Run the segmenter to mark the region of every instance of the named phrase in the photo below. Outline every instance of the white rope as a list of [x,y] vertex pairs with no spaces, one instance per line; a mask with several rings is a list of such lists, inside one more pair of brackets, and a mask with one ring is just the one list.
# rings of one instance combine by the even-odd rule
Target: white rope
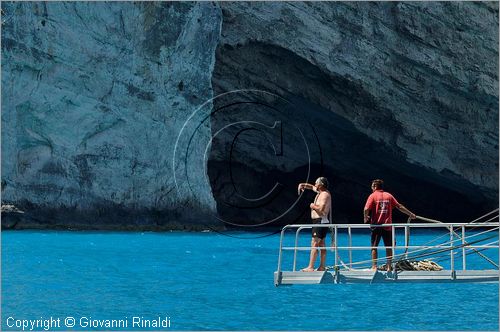
[[461,244],[457,245],[434,250],[433,252],[427,253],[423,253],[412,257],[413,259],[415,258],[428,256],[430,255],[457,249],[460,248],[469,246],[473,244],[493,238],[495,235],[486,238],[480,239],[466,243]]
[[427,218],[420,216],[417,215],[416,218],[424,221],[435,223],[443,224],[443,222],[433,219]]
[[485,221],[485,223],[489,222],[498,218],[500,217],[497,215]]
[[[445,259],[449,259],[449,255],[448,253],[444,253],[438,256],[431,257],[428,259],[432,259],[438,261],[442,261]],[[484,246],[487,246],[496,245],[500,242],[498,240],[484,244]],[[466,256],[475,253],[472,249],[468,248],[465,254]],[[459,253],[458,251],[456,258],[460,258],[463,257],[463,253],[460,251]],[[484,251],[490,248],[481,248],[476,250],[480,251]]]
[[[331,193],[330,195],[330,204],[329,217],[330,223],[333,223],[333,216],[332,211],[333,209],[332,204]],[[334,243],[334,231],[333,226],[331,229],[330,227],[331,233],[331,243],[332,251],[335,251],[333,247],[336,247],[336,243]],[[348,269],[349,268],[341,258],[338,250],[336,250],[337,256],[337,258],[343,267]],[[328,270],[328,267],[326,267],[324,268]]]
[[[465,241],[466,239],[470,240],[472,238],[494,231],[500,229],[496,227],[491,229],[464,237],[464,242],[464,243],[457,246],[452,246],[448,248],[439,249],[427,254],[423,252],[433,249],[432,247],[416,249],[408,252],[407,247],[404,254],[393,255],[391,258],[395,260],[405,257],[410,260],[412,255],[416,259],[416,257],[432,255],[439,252],[453,250],[457,248],[469,246],[471,243]],[[469,248],[469,254],[476,253],[497,268],[500,266],[487,257],[475,248]],[[461,241],[462,237],[456,233],[452,226],[448,227],[458,238],[444,242],[440,245],[443,246],[451,245],[457,241]],[[468,223],[469,224],[475,223],[480,220],[500,210],[497,208],[473,220]],[[433,223],[446,224],[438,220],[420,216],[416,216],[417,219]],[[351,263],[350,266],[359,266],[365,264],[371,264],[371,259]],[[337,256],[342,266],[346,269],[356,269],[346,265],[340,258],[337,250]],[[448,235],[447,233],[424,244],[424,246]],[[488,222],[497,219],[499,216],[498,214],[484,222]],[[377,261],[387,259],[387,256],[376,259]],[[338,267],[330,266],[326,269],[333,269]],[[482,239],[471,242],[473,243],[482,241],[485,239]],[[332,235],[332,248],[334,239]],[[330,217],[331,215],[331,209],[330,211]],[[407,244],[409,246],[409,240]],[[418,255],[414,254],[421,253]]]
[[[431,246],[424,248],[416,249],[412,251],[408,252],[408,257],[410,257],[410,254],[415,256],[407,259],[413,259],[419,257],[424,257],[438,252],[447,251],[472,244],[470,242],[466,244],[461,244],[457,246],[448,246],[455,242],[460,240],[454,240],[443,242],[440,246],[447,246],[444,248],[438,249],[430,253],[421,253],[429,250],[436,246]],[[491,232],[495,231],[499,229],[499,227],[494,227],[496,228],[491,229],[468,236],[466,239],[471,239],[469,238],[475,237]],[[357,262],[353,262],[352,265],[360,265],[370,263],[371,259],[369,260],[365,260]],[[393,255],[392,259],[399,259],[405,255],[403,254],[399,254],[397,255]],[[481,239],[477,240],[471,242],[473,243],[482,241],[485,239]],[[385,256],[377,259],[380,260],[387,259],[387,256]],[[420,253],[418,255],[414,254]]]
[[[499,265],[474,248],[471,249],[478,254],[481,257],[486,260],[497,268],[499,268]],[[474,223],[479,220],[483,219],[483,218],[492,214],[499,211],[499,209],[495,209],[480,217],[468,223],[470,224]],[[440,221],[436,220],[419,216],[416,216],[418,219],[430,222],[437,223],[443,223]],[[456,233],[454,229],[451,226],[447,228],[460,240],[462,239],[462,237]],[[498,218],[498,214],[492,218],[487,221],[487,222],[495,219]]]
[[[467,239],[473,238],[487,233],[495,231],[499,229],[499,227],[494,227],[496,228],[489,229],[485,231],[470,235],[469,236],[464,238],[464,240]],[[427,248],[417,249],[413,251],[412,251],[407,255],[410,256],[410,254],[415,254],[421,252],[425,252],[423,251],[434,249],[431,247]],[[447,241],[441,244],[442,246],[446,246],[450,245],[451,246],[454,242],[462,240],[456,239],[458,240],[452,239],[454,240]],[[470,243],[465,241],[464,242],[463,246],[467,246],[471,244]],[[474,242],[479,242],[482,240],[474,240],[476,241],[471,241]],[[488,258],[482,257],[488,260],[491,264],[491,262]],[[438,249],[434,251],[441,251],[441,249]],[[475,250],[475,248],[471,248],[471,250]],[[495,264],[497,268],[499,266]],[[445,236],[447,235],[449,234],[445,234]],[[418,257],[419,255],[415,256]]]
[[[497,209],[493,210],[482,216],[470,222],[470,223],[474,223],[479,220],[480,220],[485,217],[491,214],[499,211],[498,207]],[[493,218],[493,219],[499,216],[497,214],[497,216]]]
[[[498,207],[497,209],[491,211],[469,222],[469,224],[475,223],[480,220],[494,213],[499,211]],[[416,218],[425,221],[435,223],[444,223],[444,222],[434,219],[424,217],[422,216],[418,216],[417,214]],[[484,222],[488,222],[497,218],[498,218],[498,213],[497,215],[493,217],[486,221]]]

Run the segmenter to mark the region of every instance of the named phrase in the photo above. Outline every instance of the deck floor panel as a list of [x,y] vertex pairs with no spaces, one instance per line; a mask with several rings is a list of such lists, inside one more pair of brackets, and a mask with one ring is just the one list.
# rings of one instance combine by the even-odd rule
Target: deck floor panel
[[457,282],[472,282],[476,283],[485,282],[498,282],[499,278],[499,270],[461,270],[453,271],[449,270],[435,271],[399,271],[395,273],[391,272],[378,271],[378,272],[362,270],[342,270],[340,271],[311,272],[287,271],[275,272],[275,284],[339,284],[362,283],[393,283],[416,282],[430,283]]

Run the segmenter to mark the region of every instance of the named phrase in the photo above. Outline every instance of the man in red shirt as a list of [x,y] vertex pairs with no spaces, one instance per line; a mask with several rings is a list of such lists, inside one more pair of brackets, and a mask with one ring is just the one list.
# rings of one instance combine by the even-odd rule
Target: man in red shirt
[[[411,219],[415,219],[416,215],[410,211],[396,200],[390,193],[383,191],[383,180],[377,179],[372,181],[371,190],[372,188],[372,193],[367,200],[364,209],[364,222],[367,223],[369,222],[374,225],[392,224],[392,209],[395,207],[402,212],[408,215]],[[387,264],[387,270],[391,272],[392,268],[391,264],[392,258],[392,228],[390,227],[371,227],[371,245],[372,269],[377,271],[377,248],[381,237],[383,240],[386,248]]]

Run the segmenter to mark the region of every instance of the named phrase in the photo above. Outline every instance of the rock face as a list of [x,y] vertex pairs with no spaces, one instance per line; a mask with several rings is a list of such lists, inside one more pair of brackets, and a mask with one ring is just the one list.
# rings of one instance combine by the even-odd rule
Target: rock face
[[388,190],[418,214],[448,221],[464,221],[498,206],[498,4],[494,2],[365,3],[347,2],[95,3],[2,3],[2,202],[14,205],[25,213],[2,220],[4,227],[163,228],[204,223],[215,225],[275,225],[305,220],[308,213],[309,194],[297,197],[296,184],[323,175],[331,179],[336,222],[357,222],[372,178],[385,178]]
[[[494,3],[400,3],[332,2],[254,3],[226,2],[221,4],[223,15],[221,38],[217,53],[213,83],[215,95],[241,87],[270,91],[289,98],[299,111],[302,121],[309,120],[315,130],[321,151],[312,160],[325,176],[332,179],[336,220],[360,221],[361,211],[368,194],[371,179],[384,178],[389,190],[420,215],[428,215],[450,221],[467,219],[496,207],[498,203],[498,5]],[[282,178],[289,174],[289,181],[281,182],[289,196],[287,207],[296,199],[297,171],[294,152],[296,132],[292,130],[283,137],[284,147]],[[239,175],[261,173],[261,181],[275,183],[267,170],[258,165],[266,165],[266,157],[252,152],[260,141],[255,140],[255,147],[241,145],[242,155],[252,154],[259,162],[249,163],[245,158]],[[231,196],[231,182],[220,177],[221,157],[214,151],[212,160],[218,179],[212,181],[215,198]],[[218,212],[237,218],[239,212],[218,198]],[[213,130],[219,127],[218,122],[226,123],[244,118],[241,114],[226,113],[226,118],[212,121]],[[259,212],[274,216],[284,209],[283,205],[270,203]],[[247,117],[266,122],[266,112],[256,108]],[[301,219],[312,197],[306,197],[305,202],[298,204],[303,210],[289,215]],[[232,142],[230,135],[221,141]],[[286,115],[272,120],[284,121]]]
[[[181,181],[174,183],[172,149],[182,127],[193,111],[212,97],[211,78],[221,21],[221,10],[212,3],[177,3],[158,2],[132,3],[34,3],[3,3],[2,56],[2,199],[30,212],[32,219],[25,222],[34,227],[48,223],[54,226],[70,224],[83,227],[110,228],[139,224],[159,227],[174,220],[197,220],[197,213],[183,214],[184,209],[204,213],[216,207],[208,186],[196,186],[200,199],[194,200]],[[210,138],[210,127],[203,127],[199,135]],[[200,167],[199,179],[205,178]]]

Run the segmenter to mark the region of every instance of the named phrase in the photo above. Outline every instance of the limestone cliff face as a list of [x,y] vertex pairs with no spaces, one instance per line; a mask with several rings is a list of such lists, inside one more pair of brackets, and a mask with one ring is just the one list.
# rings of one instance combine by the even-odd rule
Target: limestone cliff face
[[[455,3],[433,2],[424,3],[308,2],[244,3],[222,2],[223,24],[214,73],[214,90],[216,94],[243,87],[271,91],[286,97],[300,110],[302,121],[309,120],[314,128],[321,151],[312,161],[323,174],[333,180],[334,205],[338,217],[359,215],[369,191],[370,179],[384,178],[388,186],[403,202],[422,215],[431,215],[448,220],[464,220],[496,206],[498,202],[498,3]],[[293,162],[298,156],[289,155],[296,145],[292,137],[298,133],[293,131],[283,138],[286,164],[291,166],[282,170],[289,176],[281,182],[287,189],[289,206],[293,200],[298,172]],[[214,170],[213,190],[215,194],[225,197],[231,195],[230,182],[221,180],[221,173]],[[258,163],[251,164],[242,156],[241,176],[255,173]],[[218,208],[235,219],[239,213],[219,199]],[[269,203],[267,215],[277,215],[282,206]],[[224,119],[214,118],[213,129],[232,120],[230,115]],[[252,117],[265,122],[265,112],[255,109]],[[216,150],[211,158],[215,168],[223,159]],[[298,205],[303,207],[293,215],[300,219],[307,211],[307,204]]]
[[[381,176],[400,200],[420,214],[438,218],[467,218],[498,205],[498,4],[494,2],[364,3],[349,2],[93,3],[48,3],[2,3],[2,200],[28,213],[5,226],[21,227],[78,225],[82,227],[163,228],[178,222],[189,225],[215,216],[234,224],[275,224],[301,220],[307,215],[308,196],[296,199],[296,183],[324,175],[331,179],[336,218],[353,221],[364,203],[370,179]],[[255,89],[251,92],[233,92],[242,89]]]
[[[235,71],[231,78],[254,80],[279,91],[292,92],[348,119],[359,131],[385,143],[404,154],[409,162],[423,165],[439,172],[446,170],[460,175],[475,185],[496,189],[498,184],[498,120],[498,62],[493,60],[498,59],[498,7],[496,3],[338,3],[230,3],[222,3],[224,20],[218,56],[221,66],[235,54],[239,56],[252,55],[233,64]],[[227,86],[227,75],[221,76],[220,81]],[[292,67],[298,61],[303,61],[305,65]],[[281,67],[287,71],[272,70]],[[273,64],[275,68],[264,68]]]
[[[188,206],[197,211],[214,210],[215,205],[209,187],[196,187],[200,198],[195,201],[181,183],[174,184],[172,150],[181,128],[194,110],[212,97],[211,76],[221,21],[221,10],[212,3],[146,2],[133,3],[51,2],[29,2],[25,3],[2,3],[3,16],[2,37],[2,199],[32,213],[34,224],[47,222],[55,225],[69,223],[106,227],[113,224],[142,223],[160,226],[170,220],[195,219],[195,215],[181,213]],[[210,127],[203,127],[201,136],[210,137]]]

